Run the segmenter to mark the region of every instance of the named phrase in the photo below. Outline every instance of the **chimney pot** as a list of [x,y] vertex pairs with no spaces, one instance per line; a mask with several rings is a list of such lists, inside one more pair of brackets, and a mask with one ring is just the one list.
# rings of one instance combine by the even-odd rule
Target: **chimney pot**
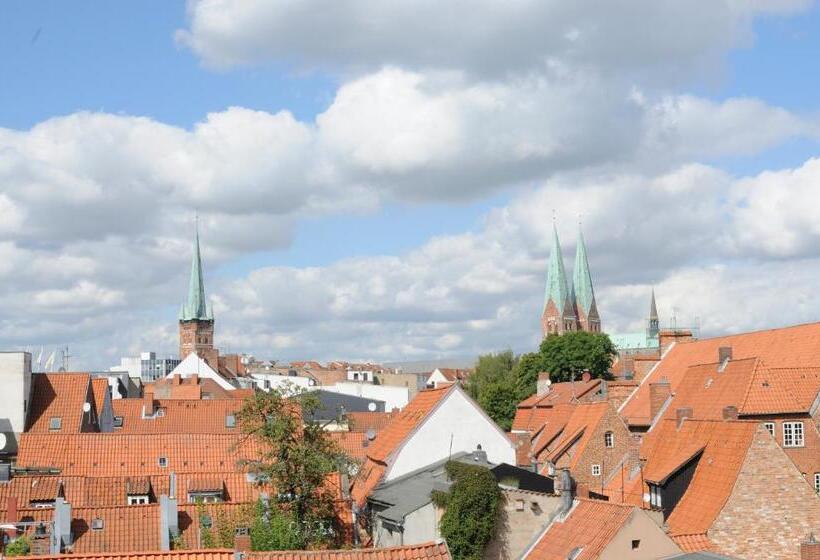
[[584,382],[588,382],[592,379],[591,374],[589,370],[584,370],[582,374],[582,381]]

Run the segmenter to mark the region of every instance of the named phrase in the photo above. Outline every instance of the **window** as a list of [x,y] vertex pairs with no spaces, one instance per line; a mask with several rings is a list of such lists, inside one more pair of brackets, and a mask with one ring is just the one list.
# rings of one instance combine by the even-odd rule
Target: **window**
[[659,509],[662,507],[661,490],[659,486],[652,484],[649,485],[650,491],[650,503],[651,507]]
[[148,504],[149,500],[147,495],[132,495],[127,497],[128,505],[141,505]]
[[235,428],[236,426],[236,418],[234,414],[227,414],[226,417],[225,424],[226,428]]
[[814,473],[814,488],[816,492],[820,493],[820,473]]
[[61,428],[61,417],[51,417],[49,423],[49,430],[54,431],[59,431]]
[[159,457],[158,462],[159,466],[162,467],[167,467],[168,461],[167,457]]
[[524,511],[525,507],[524,500],[516,500],[516,504],[515,502],[516,507],[516,511]]
[[632,540],[631,542],[631,546],[632,550],[636,550],[639,549],[640,545],[640,540]]
[[113,419],[113,426],[116,428],[121,428],[123,425],[123,417],[121,416],[115,416]]
[[804,437],[803,422],[783,422],[783,443],[784,447],[804,447]]
[[605,447],[609,448],[613,448],[614,446],[614,433],[609,431],[604,434],[604,439]]
[[101,518],[93,518],[91,522],[91,529],[94,530],[102,530],[104,527],[104,520]]
[[593,464],[591,467],[591,472],[592,476],[600,476],[601,474],[601,468],[600,464]]
[[773,422],[768,422],[764,423],[764,426],[770,434],[774,437],[775,435],[775,423]]

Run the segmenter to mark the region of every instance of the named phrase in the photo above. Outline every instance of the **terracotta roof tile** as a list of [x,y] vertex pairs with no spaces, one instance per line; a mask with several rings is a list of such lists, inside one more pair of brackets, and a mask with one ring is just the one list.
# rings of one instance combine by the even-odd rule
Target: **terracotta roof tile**
[[[240,435],[222,434],[159,434],[149,437],[139,434],[38,434],[29,433],[21,435],[17,461],[18,466],[59,468],[63,476],[130,476],[166,474],[171,471],[179,473],[194,472],[217,472],[237,469],[237,463],[242,459],[252,459],[256,457],[257,450],[255,442]],[[165,458],[165,465],[161,465],[160,458]]]
[[561,436],[555,443],[552,451],[549,456],[550,461],[555,462],[577,440],[572,457],[569,462],[569,469],[574,468],[577,461],[590,441],[597,425],[601,422],[610,406],[609,402],[584,403],[576,405],[564,428]]
[[705,533],[699,534],[677,535],[670,538],[685,552],[712,551],[716,550],[713,543]]
[[675,344],[666,353],[662,359],[644,379],[636,391],[623,405],[620,412],[631,425],[647,425],[651,423],[649,408],[649,384],[664,377],[669,380],[672,392],[676,392],[688,368],[692,365],[710,363],[718,360],[718,347],[731,346],[734,360],[756,357],[771,367],[784,368],[807,367],[815,366],[820,352],[820,322],[802,325],[726,336]]
[[547,527],[533,547],[525,557],[540,560],[566,560],[574,549],[581,548],[580,554],[574,558],[578,560],[595,560],[616,535],[633,512],[634,507],[600,501],[578,499],[565,520],[556,520]]
[[50,429],[50,418],[61,418],[59,433],[76,433],[81,431],[84,413],[83,406],[90,396],[89,392],[90,374],[86,373],[40,373],[32,375],[32,395],[26,431],[31,432],[48,433]]
[[202,550],[182,550],[147,552],[137,552],[69,554],[38,556],[27,556],[26,559],[37,560],[234,560],[234,551],[230,549],[206,549]]
[[398,413],[386,412],[348,412],[346,414],[349,424],[349,430],[352,432],[365,432],[372,428],[377,432],[387,426]]
[[341,550],[293,551],[254,552],[246,554],[249,560],[297,560],[301,559],[324,560],[450,560],[451,556],[445,543],[430,542],[421,544],[387,548],[369,548]]
[[758,425],[754,422],[698,420],[686,420],[678,427],[676,420],[663,420],[653,431],[646,435],[640,455],[647,460],[642,474],[645,481],[660,481],[669,476],[676,465],[681,466],[698,453],[698,449],[702,449],[693,477],[686,491],[666,521],[671,535],[694,534],[706,533],[729,497]]
[[339,447],[347,456],[356,461],[362,462],[366,461],[369,442],[366,433],[362,432],[329,432],[330,438],[337,443]]
[[[146,406],[146,399],[116,399],[112,401],[114,415],[123,418],[122,428],[115,428],[115,433],[126,434],[195,433],[216,433],[234,434],[240,431],[237,415],[245,402],[241,399],[165,399],[153,401],[155,407],[162,410],[161,414],[143,418],[143,412]],[[233,427],[229,427],[227,419],[230,414],[234,419]]]

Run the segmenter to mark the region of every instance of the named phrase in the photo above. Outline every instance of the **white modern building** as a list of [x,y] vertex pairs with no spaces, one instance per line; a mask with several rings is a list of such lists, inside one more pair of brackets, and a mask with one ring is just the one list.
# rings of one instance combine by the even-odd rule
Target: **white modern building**
[[171,357],[159,358],[158,359],[155,352],[142,352],[140,356],[132,357],[122,357],[119,365],[108,368],[112,372],[127,372],[132,379],[138,379],[144,382],[150,382],[167,377],[170,372],[179,365],[180,359]]
[[32,380],[31,363],[31,354],[27,352],[0,352],[0,455],[17,453],[17,437],[25,430],[26,414],[29,406]]
[[330,386],[323,386],[322,389],[327,391],[377,400],[384,401],[386,411],[390,411],[404,408],[409,402],[410,391],[407,387],[403,387],[383,385],[375,385],[370,383],[354,382],[340,382]]

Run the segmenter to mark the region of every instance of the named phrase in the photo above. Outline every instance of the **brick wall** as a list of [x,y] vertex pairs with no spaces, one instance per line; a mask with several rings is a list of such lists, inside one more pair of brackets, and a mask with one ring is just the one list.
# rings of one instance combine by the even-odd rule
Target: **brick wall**
[[485,551],[484,558],[488,560],[511,560],[519,558],[529,544],[543,528],[561,502],[561,497],[514,489],[503,489],[502,494],[503,499],[501,510],[497,524],[497,531],[496,536]]
[[820,524],[820,499],[785,453],[781,450],[764,427],[760,425],[745,458],[733,491],[708,534],[720,552],[746,559],[755,559],[763,557],[773,560],[798,558],[799,545],[811,531],[816,531]]
[[185,321],[179,323],[179,358],[182,360],[191,353],[195,353],[204,359],[214,370],[218,371],[218,352],[213,345],[214,325],[213,321],[197,321]]

